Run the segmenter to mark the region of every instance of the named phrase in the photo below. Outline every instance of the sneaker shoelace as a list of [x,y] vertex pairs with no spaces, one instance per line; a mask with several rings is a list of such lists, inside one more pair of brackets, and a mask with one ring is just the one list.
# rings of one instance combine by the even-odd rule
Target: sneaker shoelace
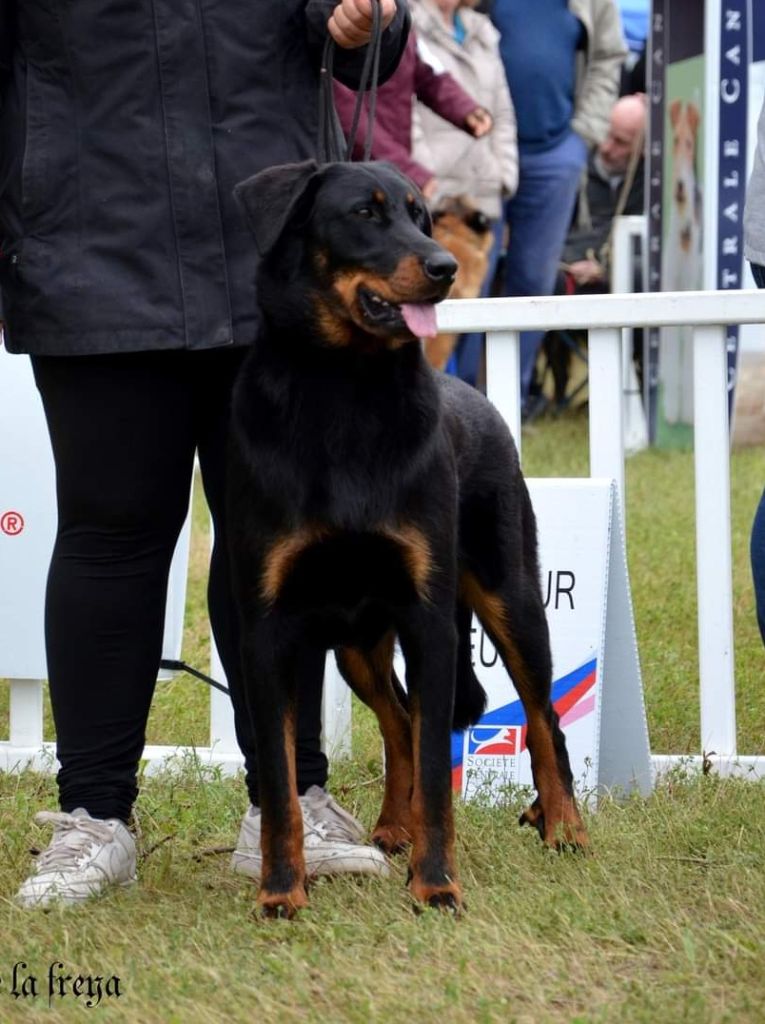
[[35,814],[35,820],[40,824],[53,824],[54,832],[50,845],[37,856],[36,863],[37,871],[60,870],[78,867],[81,860],[90,853],[93,847],[111,840],[113,836],[111,829],[105,823],[87,818],[74,817],[64,812],[42,811]]
[[355,844],[360,843],[359,827],[353,818],[347,812],[343,813],[334,803],[328,794],[324,794],[324,799],[301,800],[305,827],[319,835],[322,839],[326,839]]

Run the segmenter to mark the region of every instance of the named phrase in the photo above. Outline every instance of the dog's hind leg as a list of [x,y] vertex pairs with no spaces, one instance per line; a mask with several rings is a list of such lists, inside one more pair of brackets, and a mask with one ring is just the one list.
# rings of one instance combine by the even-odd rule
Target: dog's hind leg
[[262,817],[262,874],[258,902],[264,917],[292,917],[300,909],[308,905],[305,884],[306,872],[303,851],[303,823],[296,782],[295,739],[298,688],[318,671],[315,685],[319,684],[324,661],[324,652],[289,643],[287,637],[288,631],[285,627],[278,637],[273,629],[257,629],[250,632],[243,645],[249,706],[256,735],[259,771],[259,794]]
[[390,632],[381,639],[376,647],[368,651],[353,647],[339,648],[336,656],[339,669],[353,691],[376,714],[383,739],[385,755],[385,786],[383,802],[378,820],[372,834],[372,841],[386,853],[391,854],[402,851],[412,842],[411,797],[413,772],[411,727],[409,716],[401,698],[407,699],[393,671],[394,634]]
[[527,721],[527,739],[533,776],[538,797],[521,818],[521,823],[535,826],[546,843],[555,847],[587,846],[588,839],[574,799],[572,775],[564,736],[551,701],[551,666],[548,631],[541,597],[531,579],[506,582],[494,591],[484,589],[474,575],[467,573],[462,578],[463,593],[470,601],[513,681],[523,704]]
[[572,774],[563,733],[551,701],[552,667],[548,629],[541,591],[536,551],[536,530],[532,507],[526,490],[523,486],[514,503],[520,520],[504,526],[518,537],[518,549],[498,542],[490,565],[481,565],[483,559],[471,559],[470,567],[463,570],[460,582],[460,597],[472,606],[496,648],[523,702],[527,723],[526,735],[537,798],[521,818],[521,823],[536,827],[546,844],[559,848],[588,846],[588,838],[574,799]]

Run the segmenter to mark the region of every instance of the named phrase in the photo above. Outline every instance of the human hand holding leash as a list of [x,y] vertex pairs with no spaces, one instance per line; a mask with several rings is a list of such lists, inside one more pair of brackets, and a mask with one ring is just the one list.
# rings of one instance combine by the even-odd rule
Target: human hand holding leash
[[[340,0],[328,22],[328,31],[336,43],[342,48],[351,49],[363,46],[369,43],[371,39],[373,20],[372,0]],[[390,24],[396,13],[396,0],[379,0],[383,31]]]
[[569,264],[562,264],[562,268],[570,274],[578,286],[584,286],[598,283],[604,280],[605,276],[604,268],[596,259],[590,258],[586,258]]

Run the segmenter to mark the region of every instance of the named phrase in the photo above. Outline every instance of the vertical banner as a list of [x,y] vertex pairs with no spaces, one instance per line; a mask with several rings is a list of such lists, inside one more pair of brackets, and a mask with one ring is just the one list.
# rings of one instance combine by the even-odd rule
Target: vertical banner
[[[721,290],[742,288],[743,264],[743,215],[747,177],[747,138],[749,43],[750,37],[749,0],[725,0],[720,11],[720,62],[717,221],[717,263],[716,286]],[[728,325],[726,336],[728,371],[729,415],[732,415],[739,340],[738,325]]]
[[[650,64],[649,289],[668,291],[708,288],[723,290],[754,286],[743,256],[743,213],[747,182],[752,166],[757,120],[765,92],[765,0],[653,0]],[[685,328],[648,331],[644,388],[651,442],[663,446],[689,446],[692,442],[692,334]],[[765,338],[758,328],[732,325],[727,329],[729,408],[732,416],[737,385],[743,384],[741,354],[765,360]],[[752,406],[761,407],[749,388],[744,414]]]
[[[666,65],[668,57],[667,0],[654,0],[649,41],[649,98],[650,102],[649,137],[648,230],[648,291],[661,291],[663,182],[664,144],[664,100],[666,84]],[[647,411],[649,442],[656,443],[658,402],[660,332],[658,328],[651,328],[645,332],[644,370],[644,406]]]
[[[707,60],[705,53],[705,19],[709,6],[708,0],[669,0],[665,13],[665,38],[667,43],[663,103],[664,135],[662,187],[662,235],[661,290],[670,292],[696,290],[704,287],[706,250],[703,244],[706,202],[712,201],[708,195],[706,151],[710,121],[705,100]],[[690,447],[692,443],[693,403],[693,349],[692,330],[688,327],[673,327],[660,330],[656,443],[665,447]]]

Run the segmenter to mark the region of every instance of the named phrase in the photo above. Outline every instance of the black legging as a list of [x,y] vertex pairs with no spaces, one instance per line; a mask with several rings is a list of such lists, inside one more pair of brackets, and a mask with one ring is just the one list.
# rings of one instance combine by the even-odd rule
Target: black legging
[[[62,811],[83,807],[94,817],[127,819],[137,794],[136,775],[161,653],[168,575],[175,544],[187,512],[195,451],[199,454],[203,483],[215,530],[208,593],[209,615],[234,704],[237,737],[245,758],[247,787],[253,804],[258,802],[258,789],[254,739],[245,704],[239,665],[237,620],[231,597],[224,508],[226,439],[232,385],[243,356],[243,349],[202,351],[169,351],[111,355],[31,358],[36,381],[43,400],[56,466],[59,525],[48,579],[45,622],[49,681],[61,771],[57,777]],[[300,791],[326,782],[327,762],[320,748],[320,686],[312,693],[300,693],[296,769]]]

